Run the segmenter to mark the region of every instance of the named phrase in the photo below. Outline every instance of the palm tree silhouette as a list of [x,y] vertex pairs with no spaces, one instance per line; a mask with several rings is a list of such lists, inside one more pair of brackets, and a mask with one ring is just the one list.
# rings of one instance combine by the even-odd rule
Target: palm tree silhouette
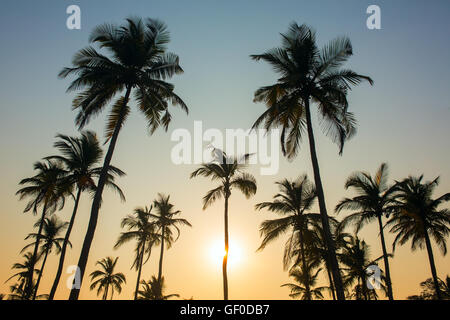
[[127,282],[124,273],[114,273],[114,271],[118,258],[106,257],[96,262],[96,265],[100,265],[101,269],[100,270],[96,270],[90,274],[91,280],[90,291],[97,287],[97,296],[103,291],[102,301],[107,299],[109,290],[111,289],[111,301],[113,298],[114,292],[116,289],[120,295],[122,287],[122,285]]
[[[45,218],[43,225],[42,234],[35,233],[31,233],[24,239],[38,239],[42,240],[41,249],[39,256],[43,256],[43,260],[34,290],[34,296],[36,296],[47,259],[49,253],[51,253],[52,249],[55,248],[58,255],[62,251],[61,244],[63,244],[65,239],[61,237],[57,237],[67,228],[69,223],[61,221],[57,216],[53,215],[53,216],[49,218]],[[22,252],[35,245],[35,241],[27,245],[23,248],[21,252]],[[35,225],[37,228],[41,223],[39,220]],[[70,242],[67,243],[71,246]]]
[[295,279],[296,283],[290,283],[284,284],[280,287],[288,287],[291,291],[290,297],[294,298],[298,298],[301,300],[310,300],[317,299],[322,300],[323,296],[322,291],[326,289],[326,287],[315,287],[317,283],[317,279],[319,274],[322,269],[320,268],[314,272],[313,270],[316,266],[314,262],[308,261],[306,268],[294,268],[290,271],[289,275]]
[[[151,19],[128,18],[122,26],[110,24],[104,24],[95,28],[91,34],[90,39],[91,43],[96,43],[107,52],[103,54],[90,46],[79,51],[73,58],[73,67],[65,68],[58,74],[62,79],[72,74],[77,77],[69,86],[68,91],[83,90],[73,101],[73,108],[79,111],[75,121],[81,130],[95,115],[101,112],[110,101],[120,94],[125,93],[115,100],[110,113],[106,129],[106,133],[109,144],[93,201],[89,223],[78,264],[82,282],[91,245],[96,228],[103,190],[106,182],[109,168],[119,133],[130,111],[129,103],[131,95],[136,99],[139,109],[147,120],[151,134],[161,125],[166,131],[171,120],[171,115],[168,109],[168,104],[177,105],[187,112],[187,106],[174,92],[174,86],[164,80],[184,71],[179,65],[179,59],[177,55],[167,52],[167,45],[170,39],[166,25],[160,21]],[[71,300],[78,299],[79,289],[73,288],[70,295]]]
[[[418,295],[407,296],[407,300],[432,300],[437,299],[434,281],[432,278],[429,278],[419,284],[423,291]],[[439,278],[438,279],[439,284],[440,288],[441,298],[448,300],[450,299],[450,278],[447,274],[445,281]]]
[[[128,231],[121,233],[114,247],[114,248],[118,248],[124,244],[132,240],[136,240],[136,256],[131,268],[135,267],[138,274],[137,276],[136,287],[134,294],[134,300],[138,299],[137,298],[143,263],[144,265],[150,257],[152,248],[153,246],[158,244],[160,240],[159,234],[157,233],[156,226],[150,219],[151,218],[150,214],[152,209],[152,205],[148,208],[136,208],[134,211],[134,215],[129,215],[122,219],[121,226],[123,228],[127,228]],[[143,261],[146,254],[147,258]]]
[[[354,297],[358,300],[366,300],[377,299],[376,291],[368,288],[367,283],[371,275],[368,272],[368,267],[372,265],[376,265],[377,261],[383,258],[382,256],[374,260],[370,260],[370,249],[364,240],[360,240],[357,236],[347,236],[347,241],[341,252],[338,256],[341,262],[345,266],[341,269],[345,272],[343,279],[344,286],[354,292],[350,292],[350,297]],[[381,280],[385,281],[385,278],[381,271],[380,278],[378,283],[383,291],[386,291],[385,287],[381,281]]]
[[[65,200],[65,196],[69,190],[61,186],[60,182],[65,173],[59,162],[48,160],[34,163],[34,170],[38,172],[32,177],[21,180],[19,184],[25,186],[17,191],[15,195],[19,195],[20,200],[27,198],[31,198],[23,211],[26,212],[32,210],[33,214],[37,214],[38,207],[42,206],[42,210],[38,232],[37,234],[41,236],[45,220],[46,214],[50,214],[56,210],[61,210],[64,206]],[[35,298],[36,290],[32,291],[33,281],[33,275],[34,265],[37,261],[37,255],[39,244],[41,238],[37,237],[34,246],[29,273],[23,293],[25,294],[25,299],[32,297],[33,301]]]
[[432,277],[435,285],[436,295],[437,299],[443,299],[439,289],[439,283],[432,249],[430,236],[436,241],[444,256],[447,252],[446,239],[450,231],[450,211],[447,209],[439,209],[440,205],[450,200],[450,193],[447,193],[435,199],[432,198],[433,191],[439,182],[439,178],[426,182],[422,182],[423,176],[415,177],[411,176],[396,184],[396,202],[393,217],[388,221],[386,225],[391,226],[390,232],[396,233],[396,237],[393,243],[393,251],[397,243],[403,245],[411,239],[411,250],[421,249],[425,246],[427,250]]
[[[293,256],[300,256],[300,272],[306,276],[310,274],[310,270],[304,269],[310,266],[306,261],[308,253],[307,246],[310,246],[306,242],[310,232],[310,227],[314,220],[320,220],[320,215],[316,213],[307,213],[313,205],[317,197],[316,190],[313,183],[309,181],[305,174],[292,182],[287,179],[275,183],[279,185],[280,192],[274,196],[274,202],[263,202],[256,205],[255,209],[259,210],[266,209],[282,216],[281,218],[270,220],[266,220],[261,224],[260,233],[264,238],[258,250],[264,249],[267,244],[290,230],[291,234],[285,246],[284,261],[284,269],[288,268]],[[310,297],[309,281],[303,282],[308,297]],[[292,254],[298,243],[296,254]]]
[[[217,155],[211,163],[205,164],[190,174],[190,178],[201,176],[209,178],[213,181],[220,181],[219,186],[207,192],[203,199],[203,211],[205,209],[223,196],[225,201],[224,216],[225,250],[223,261],[223,282],[224,300],[228,300],[228,289],[227,264],[229,245],[228,214],[228,203],[233,187],[237,188],[245,195],[247,199],[256,193],[257,189],[255,178],[251,174],[243,172],[246,162],[251,154],[246,154],[240,158],[236,158],[228,157],[225,152],[215,149],[212,151]],[[214,151],[219,151],[218,153]]]
[[352,113],[348,111],[347,94],[352,85],[356,85],[365,80],[372,84],[372,79],[349,70],[339,68],[346,62],[353,52],[350,40],[345,37],[338,38],[332,41],[321,50],[318,49],[314,31],[306,25],[299,25],[292,23],[288,32],[282,35],[282,47],[273,49],[259,55],[250,56],[256,61],[263,60],[272,65],[275,71],[281,75],[276,84],[260,88],[255,93],[255,102],[265,102],[268,108],[254,123],[253,128],[260,126],[263,122],[266,129],[274,127],[282,127],[281,140],[283,154],[292,159],[297,153],[306,128],[308,136],[311,158],[318,197],[320,211],[324,228],[338,299],[345,299],[343,287],[331,232],[328,223],[328,217],[316,150],[311,117],[310,102],[316,103],[325,134],[338,144],[341,154],[346,140],[350,138],[355,132],[356,121]]
[[[11,286],[11,291],[13,295],[13,299],[17,300],[21,300],[30,299],[31,295],[25,291],[25,287],[28,281],[30,272],[31,273],[39,276],[40,270],[37,268],[35,268],[35,263],[39,260],[40,256],[39,255],[33,264],[33,254],[30,252],[28,252],[23,255],[24,259],[25,259],[23,263],[14,263],[11,269],[21,270],[14,274],[9,278],[5,282],[5,283],[14,278],[17,278],[17,284]],[[32,291],[34,288],[34,283],[31,289]]]
[[[76,190],[76,195],[74,201],[74,206],[61,251],[58,267],[52,287],[49,296],[49,300],[53,300],[62,274],[67,246],[75,220],[82,191],[86,191],[95,192],[96,186],[94,179],[99,177],[103,167],[96,167],[103,155],[102,149],[95,133],[91,131],[86,131],[81,133],[81,137],[71,137],[60,134],[56,135],[59,140],[55,142],[54,147],[60,151],[60,155],[56,155],[45,158],[47,159],[56,160],[63,164],[66,174],[60,183]],[[105,185],[115,190],[123,201],[126,201],[122,191],[114,182],[115,176],[119,177],[126,174],[114,166],[109,166],[107,179]]]
[[179,294],[174,294],[164,295],[165,288],[164,278],[163,276],[159,281],[155,276],[151,276],[153,277],[147,282],[143,279],[141,282],[143,289],[138,291],[138,300],[167,300],[174,297],[179,297]]
[[[157,199],[153,201],[153,206],[156,213],[149,213],[153,223],[160,232],[159,236],[161,247],[159,263],[158,281],[162,281],[162,270],[164,250],[165,244],[168,248],[180,237],[180,232],[179,225],[185,225],[191,227],[193,226],[185,219],[174,217],[182,212],[179,210],[173,211],[174,205],[170,203],[170,195],[166,196],[162,194],[158,194]],[[177,236],[174,240],[173,235],[173,228],[177,232]]]
[[393,300],[393,294],[388,257],[384,234],[384,228],[382,220],[382,216],[389,213],[393,204],[393,194],[394,188],[390,188],[387,183],[388,171],[387,163],[383,163],[377,171],[373,179],[370,174],[365,172],[357,172],[351,175],[346,181],[345,188],[353,188],[357,194],[354,198],[346,198],[340,201],[335,210],[338,213],[345,209],[356,211],[343,219],[340,224],[341,229],[350,224],[355,225],[355,232],[358,233],[363,226],[367,223],[377,220],[379,229],[385,269],[386,277],[387,292],[389,300]]

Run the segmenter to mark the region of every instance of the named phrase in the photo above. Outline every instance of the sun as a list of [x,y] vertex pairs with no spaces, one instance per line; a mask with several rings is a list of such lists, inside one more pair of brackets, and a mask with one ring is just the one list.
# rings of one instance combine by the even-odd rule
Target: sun
[[[223,261],[223,258],[225,254],[224,241],[217,240],[211,244],[209,248],[209,257],[212,263],[217,264],[221,266]],[[237,242],[233,241],[229,241],[229,249],[228,260],[227,264],[228,268],[232,268],[240,263],[242,259],[242,252],[241,248]]]

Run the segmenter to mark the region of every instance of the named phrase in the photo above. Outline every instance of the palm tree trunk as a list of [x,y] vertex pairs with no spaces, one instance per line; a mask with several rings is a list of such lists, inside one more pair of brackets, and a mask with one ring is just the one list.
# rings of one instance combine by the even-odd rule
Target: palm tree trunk
[[424,233],[427,251],[431,270],[433,280],[435,288],[436,294],[438,300],[442,300],[441,292],[440,291],[438,278],[435,264],[434,259],[432,248],[429,236],[427,230],[426,226],[424,224]]
[[158,280],[159,285],[161,285],[162,273],[163,256],[164,252],[164,244],[165,230],[165,226],[163,226],[162,229],[161,238],[162,236],[161,243],[161,250],[159,263]]
[[73,287],[70,293],[69,300],[76,300],[78,299],[88,259],[91,246],[95,232],[102,198],[102,194],[108,175],[109,168],[116,144],[123,121],[125,113],[125,107],[129,99],[131,88],[129,85],[127,89],[122,110],[113,133],[104,162],[99,178],[97,189],[93,200],[89,222],[88,227],[83,244],[80,256],[78,261],[78,265],[80,272],[80,288]]
[[329,283],[332,294],[333,301],[334,300],[336,300],[336,297],[335,290],[332,278],[330,271],[329,263],[326,261],[325,265],[327,272]]
[[[309,270],[307,270],[307,266],[306,262],[304,244],[302,227],[300,227],[299,234],[299,238],[301,249],[302,268],[302,272],[305,274],[309,274]],[[311,300],[311,290],[308,281],[306,281],[305,286],[306,292],[308,297],[310,297],[306,300]]]
[[134,300],[137,300],[138,290],[139,290],[139,286],[141,275],[142,267],[143,263],[143,259],[145,250],[145,238],[144,240],[141,255],[139,263],[138,273],[137,278],[136,287],[134,295]]
[[49,251],[47,250],[46,250],[43,262],[42,263],[41,270],[40,270],[36,285],[34,289],[33,298],[33,300],[35,300],[37,293],[40,282],[43,272],[45,266]]
[[103,295],[102,300],[106,300],[107,298],[108,291],[109,285],[107,284]]
[[315,146],[314,134],[313,132],[309,102],[309,96],[305,101],[305,109],[306,113],[307,127],[310,150],[312,164],[314,173],[314,177],[318,198],[319,206],[326,244],[327,246],[329,259],[334,282],[336,288],[337,300],[345,300],[343,285],[335,250],[335,245],[331,234],[325,202],[319,167]]
[[[45,218],[47,205],[46,199],[44,203],[44,204],[42,212],[41,219],[39,226],[38,233],[35,244],[32,258],[30,268],[30,272],[28,276],[27,284],[25,288],[25,297],[27,298],[31,297],[33,289],[33,273],[37,257],[37,253],[41,236]],[[33,294],[33,298],[32,298],[34,301],[35,294]]]
[[79,186],[76,197],[72,214],[66,233],[62,247],[57,271],[49,296],[48,300],[53,300],[58,286],[63,269],[65,257],[67,246],[69,242],[69,238],[73,227],[77,211],[79,202],[81,195],[81,189]]
[[383,258],[385,267],[386,277],[387,293],[389,300],[394,300],[393,295],[392,284],[391,280],[389,264],[387,252],[385,243],[384,232],[381,215],[378,215],[378,221],[379,225],[381,242],[383,253]]
[[226,191],[225,202],[224,218],[225,246],[225,253],[224,253],[222,269],[223,273],[223,282],[224,300],[228,300],[228,288],[227,267],[227,263],[229,247],[228,223],[228,197],[229,199],[228,191]]

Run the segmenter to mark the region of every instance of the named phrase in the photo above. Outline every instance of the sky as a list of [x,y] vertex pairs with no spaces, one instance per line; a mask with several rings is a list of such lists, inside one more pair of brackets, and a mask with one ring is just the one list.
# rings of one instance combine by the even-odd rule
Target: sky
[[[266,107],[252,102],[256,88],[274,83],[278,77],[266,63],[252,61],[249,56],[280,45],[280,33],[286,31],[291,22],[305,23],[316,29],[319,46],[338,36],[346,35],[352,40],[354,55],[346,66],[375,80],[374,87],[364,83],[349,93],[350,108],[358,119],[358,134],[346,144],[343,155],[339,156],[337,147],[315,127],[317,149],[327,206],[330,215],[339,200],[352,193],[344,190],[345,179],[354,171],[363,170],[373,173],[383,161],[389,164],[391,181],[422,173],[428,181],[440,175],[440,184],[436,191],[436,197],[450,190],[450,125],[450,95],[448,77],[450,50],[448,38],[450,5],[449,1],[291,1],[287,0],[275,1],[125,1],[19,1],[3,0],[0,5],[0,113],[0,163],[2,172],[0,182],[0,293],[8,293],[11,282],[3,283],[12,273],[11,266],[22,259],[19,253],[37,218],[23,211],[26,203],[15,196],[20,179],[33,175],[32,164],[43,157],[57,153],[52,147],[57,133],[76,135],[75,114],[70,108],[74,93],[65,93],[70,79],[60,80],[57,75],[62,68],[70,65],[72,56],[87,44],[90,32],[96,25],[106,22],[120,23],[130,16],[159,18],[166,23],[171,33],[170,51],[179,55],[184,73],[170,80],[189,108],[189,116],[177,110],[167,133],[160,129],[150,137],[143,118],[135,107],[121,132],[112,163],[128,174],[118,181],[127,199],[123,204],[113,192],[106,191],[87,267],[87,274],[94,270],[96,261],[107,256],[119,257],[117,270],[126,273],[127,283],[118,299],[132,298],[137,273],[130,269],[134,252],[133,243],[114,251],[113,246],[120,232],[120,220],[136,208],[150,205],[159,192],[170,194],[174,205],[194,227],[183,228],[179,239],[165,254],[163,273],[166,279],[168,293],[178,293],[183,298],[218,299],[222,297],[221,261],[215,253],[223,238],[223,203],[219,202],[206,210],[202,211],[202,197],[215,184],[205,179],[190,180],[189,175],[198,165],[173,165],[169,154],[176,143],[170,140],[171,132],[179,127],[193,131],[194,121],[202,121],[203,128],[248,129]],[[300,154],[292,162],[281,158],[279,173],[271,176],[260,176],[258,166],[249,167],[259,183],[257,194],[249,200],[235,191],[230,200],[230,256],[234,244],[240,257],[229,269],[230,299],[288,299],[289,290],[279,286],[289,281],[288,273],[281,267],[285,236],[272,243],[263,252],[255,252],[261,241],[258,229],[263,220],[276,217],[270,213],[254,211],[255,203],[270,200],[278,190],[273,182],[286,178],[295,178],[305,173],[313,178],[309,152],[304,140]],[[394,296],[401,299],[419,292],[419,283],[431,276],[425,250],[412,252],[408,244],[396,249],[391,265]],[[76,265],[87,225],[91,198],[84,194],[71,238],[73,246],[67,255],[65,266]],[[376,224],[363,228],[360,236],[371,246],[371,257],[376,258],[382,254]],[[50,290],[58,260],[54,253],[49,259],[40,288],[44,294]],[[81,30],[68,30],[66,8],[74,3],[81,8]],[[381,30],[368,30],[366,9],[373,3],[381,8]],[[434,246],[438,276],[443,277],[449,274],[450,258],[442,255]],[[143,268],[143,279],[156,275],[159,251],[156,247],[149,262]],[[106,114],[102,114],[86,126],[103,138]],[[88,288],[86,276],[80,299],[94,299],[97,295]],[[73,204],[69,200],[64,209],[56,214],[65,220],[69,219]],[[70,290],[60,285],[55,298],[66,299]],[[394,237],[388,233],[387,242],[390,249]],[[60,284],[66,281],[68,275],[64,273]],[[327,285],[322,274],[321,285]]]

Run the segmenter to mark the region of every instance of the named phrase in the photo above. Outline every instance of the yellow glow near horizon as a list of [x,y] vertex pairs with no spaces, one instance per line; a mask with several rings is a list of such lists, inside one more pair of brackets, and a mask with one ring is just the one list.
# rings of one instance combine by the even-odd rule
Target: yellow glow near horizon
[[[209,248],[209,257],[212,263],[222,266],[223,260],[225,255],[224,240],[217,240],[213,242]],[[237,265],[242,261],[242,252],[241,248],[237,242],[233,241],[229,241],[228,260],[227,264],[228,268],[232,268]]]

